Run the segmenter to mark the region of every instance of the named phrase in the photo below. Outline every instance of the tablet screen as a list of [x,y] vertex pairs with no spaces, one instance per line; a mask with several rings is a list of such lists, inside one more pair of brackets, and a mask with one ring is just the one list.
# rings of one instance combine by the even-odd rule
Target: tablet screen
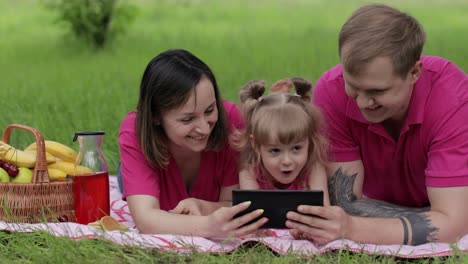
[[[247,201],[251,201],[252,203],[249,208],[235,216],[236,217],[240,216],[258,209],[264,209],[264,213],[259,217],[266,217],[270,220],[260,228],[275,228],[279,229],[286,228],[285,224],[286,220],[286,215],[288,211],[297,211],[297,207],[300,205],[312,205],[323,206],[323,191],[307,190],[232,190],[233,204],[234,205]],[[258,218],[254,220],[255,222]]]

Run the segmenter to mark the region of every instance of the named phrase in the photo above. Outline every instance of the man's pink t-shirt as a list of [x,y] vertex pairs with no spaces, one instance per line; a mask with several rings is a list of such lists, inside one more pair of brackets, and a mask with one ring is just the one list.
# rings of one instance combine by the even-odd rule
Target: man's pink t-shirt
[[429,205],[426,187],[443,187],[468,186],[468,75],[451,62],[439,57],[423,56],[421,60],[423,64],[422,72],[414,87],[406,119],[397,142],[391,137],[380,123],[369,123],[362,115],[355,101],[345,94],[343,74],[341,65],[336,66],[323,74],[316,86],[313,99],[315,104],[320,107],[326,118],[331,149],[331,160],[337,162],[362,160],[365,169],[363,191],[367,197],[407,206],[425,206]]
[[[165,169],[153,169],[142,153],[135,130],[136,111],[132,111],[124,119],[121,125],[119,133],[119,139],[121,163],[121,169],[123,184],[123,199],[131,195],[149,195],[158,198],[161,210],[172,210],[181,200],[192,197],[209,201],[218,201],[221,188],[236,185],[238,184],[238,153],[231,149],[228,144],[219,151],[213,151],[207,150],[202,152],[201,164],[197,178],[195,182],[188,193],[183,180],[176,163],[171,157],[169,161],[169,166]],[[228,101],[224,101],[224,107],[229,121],[230,129],[242,127],[243,121],[240,113],[236,105]]]

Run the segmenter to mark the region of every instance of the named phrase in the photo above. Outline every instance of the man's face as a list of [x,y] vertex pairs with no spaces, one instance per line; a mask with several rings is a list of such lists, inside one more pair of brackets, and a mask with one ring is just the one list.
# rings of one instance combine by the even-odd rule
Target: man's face
[[366,65],[358,75],[352,75],[348,73],[343,68],[343,75],[345,82],[345,90],[347,95],[355,100],[365,119],[373,123],[380,123],[387,120],[402,122],[404,121],[408,110],[414,84],[420,75],[421,63],[419,60],[408,73],[405,80],[395,74],[391,60],[387,57],[377,57]]

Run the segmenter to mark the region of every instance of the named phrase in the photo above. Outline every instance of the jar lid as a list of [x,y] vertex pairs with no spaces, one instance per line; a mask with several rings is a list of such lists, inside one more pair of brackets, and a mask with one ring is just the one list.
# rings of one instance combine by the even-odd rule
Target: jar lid
[[75,134],[73,140],[74,141],[76,141],[79,135],[80,136],[97,135],[103,135],[106,133],[103,131],[78,131],[80,132],[75,132]]

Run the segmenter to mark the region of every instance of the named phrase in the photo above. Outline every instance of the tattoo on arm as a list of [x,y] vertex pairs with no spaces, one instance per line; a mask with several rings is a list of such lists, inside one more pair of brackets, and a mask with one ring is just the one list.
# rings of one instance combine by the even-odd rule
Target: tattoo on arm
[[417,245],[435,241],[435,235],[440,228],[433,226],[429,217],[426,212],[429,211],[429,207],[423,208],[414,208],[395,205],[387,202],[371,199],[357,198],[353,191],[354,184],[357,174],[349,175],[340,168],[329,178],[328,189],[329,189],[330,203],[341,207],[350,215],[369,217],[394,218],[406,218],[411,226],[411,244]]

